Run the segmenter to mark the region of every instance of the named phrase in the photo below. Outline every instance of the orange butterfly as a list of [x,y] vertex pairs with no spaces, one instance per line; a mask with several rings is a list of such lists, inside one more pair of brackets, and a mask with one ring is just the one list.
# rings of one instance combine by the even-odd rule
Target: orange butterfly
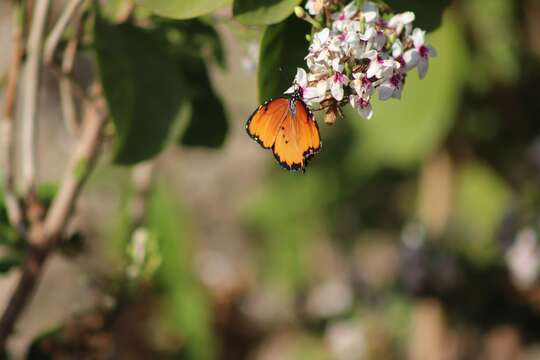
[[320,134],[317,123],[313,116],[301,98],[300,94],[296,91],[290,97],[286,96],[277,97],[269,100],[259,107],[249,118],[246,123],[246,130],[249,136],[260,144],[264,149],[271,149],[277,161],[287,170],[304,170],[308,162],[321,148]]

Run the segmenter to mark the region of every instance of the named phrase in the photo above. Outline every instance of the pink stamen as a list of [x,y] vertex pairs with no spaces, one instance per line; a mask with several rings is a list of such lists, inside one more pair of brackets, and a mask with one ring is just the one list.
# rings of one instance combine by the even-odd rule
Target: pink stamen
[[422,45],[421,47],[420,45],[419,52],[420,56],[424,58],[427,58],[429,54],[429,50],[426,46]]

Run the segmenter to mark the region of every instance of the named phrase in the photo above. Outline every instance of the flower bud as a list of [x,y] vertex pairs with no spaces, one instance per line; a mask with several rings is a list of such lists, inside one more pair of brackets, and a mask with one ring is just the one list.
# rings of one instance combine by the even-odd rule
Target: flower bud
[[336,122],[337,116],[337,110],[335,106],[331,106],[327,111],[324,117],[324,122],[328,125],[332,125]]
[[305,11],[301,6],[297,6],[294,8],[294,12],[297,17],[303,19],[306,15]]

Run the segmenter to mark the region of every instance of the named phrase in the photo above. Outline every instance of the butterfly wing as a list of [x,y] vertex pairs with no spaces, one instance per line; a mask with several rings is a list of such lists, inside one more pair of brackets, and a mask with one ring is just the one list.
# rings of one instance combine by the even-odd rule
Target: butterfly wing
[[288,113],[288,99],[284,97],[280,97],[269,100],[261,106],[251,115],[246,124],[246,130],[249,136],[260,144],[263,148],[270,149],[274,145],[278,132]]
[[248,120],[246,124],[246,130],[249,136],[260,144],[263,148],[272,149],[275,157],[281,166],[289,170],[303,170],[312,156],[320,150],[321,144],[318,126],[311,113],[303,102],[296,98],[279,97],[269,100],[255,111]]
[[320,151],[321,145],[319,130],[317,124],[312,115],[302,101],[294,99],[292,100],[295,111],[288,110],[287,114],[278,131],[273,148],[272,148],[274,155],[279,163],[285,168],[289,170],[304,170],[308,161],[312,158],[314,154]]

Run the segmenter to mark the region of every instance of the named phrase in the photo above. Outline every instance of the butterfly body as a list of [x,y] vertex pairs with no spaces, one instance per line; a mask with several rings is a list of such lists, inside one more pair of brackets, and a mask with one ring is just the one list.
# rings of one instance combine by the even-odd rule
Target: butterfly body
[[249,136],[260,144],[264,149],[271,149],[276,159],[282,167],[288,170],[304,170],[309,161],[321,148],[320,136],[317,122],[297,91],[290,96],[284,96],[273,98],[258,107],[246,122],[246,130]]

